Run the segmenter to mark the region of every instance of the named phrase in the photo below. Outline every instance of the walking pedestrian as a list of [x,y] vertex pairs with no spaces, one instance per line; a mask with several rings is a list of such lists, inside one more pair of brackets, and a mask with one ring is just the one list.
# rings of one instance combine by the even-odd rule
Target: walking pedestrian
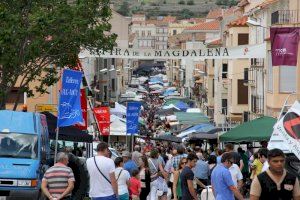
[[[210,169],[209,168],[209,164],[203,160],[203,157],[200,157],[196,164],[196,165],[194,169],[194,173],[196,178],[200,180],[203,184],[207,186],[208,182],[208,178]],[[198,189],[200,189],[199,187]]]
[[268,156],[269,168],[267,171],[263,172],[256,177],[254,179],[251,185],[250,196],[250,200],[263,200],[267,199],[274,200],[300,200],[300,189],[299,182],[298,178],[284,169],[285,161],[285,156],[283,152],[279,149],[273,149],[268,152]]
[[126,151],[124,151],[122,152],[122,156],[124,163],[124,169],[128,171],[131,175],[133,169],[138,170],[138,168],[136,164],[132,159],[131,161],[131,156],[130,152]]
[[136,166],[139,166],[139,159],[142,155],[141,151],[141,147],[139,145],[135,145],[134,150],[134,152],[132,154],[132,160],[135,162]]
[[261,172],[262,172],[266,171],[269,167],[267,156],[268,154],[268,149],[266,148],[260,148],[258,152],[258,158],[263,165],[262,168]]
[[150,187],[151,177],[149,168],[149,164],[146,156],[143,156],[139,158],[140,173],[141,187],[140,200],[146,200],[148,195],[150,192]]
[[141,191],[141,183],[139,175],[139,170],[135,169],[133,169],[132,172],[130,180],[130,184],[129,188],[130,192],[130,196],[132,200],[138,200],[141,198],[139,198]]
[[180,146],[177,147],[177,155],[172,158],[172,172],[174,172],[177,168],[178,170],[179,163],[182,158],[187,157],[184,153],[185,153],[185,149],[184,147],[180,145]]
[[254,161],[253,162],[250,167],[252,171],[251,174],[250,179],[253,180],[257,175],[261,173],[263,165],[258,157],[258,153],[257,152],[253,154]]
[[186,158],[182,158],[179,163],[179,167],[174,173],[173,188],[172,188],[173,190],[174,200],[181,200],[182,198],[181,184],[181,180],[180,175],[187,162],[187,159]]
[[232,164],[230,168],[229,169],[234,185],[239,189],[237,190],[241,190],[241,189],[243,185],[243,177],[242,173],[240,169],[236,164]]
[[234,200],[234,196],[239,200],[243,200],[243,196],[240,193],[237,188],[234,184],[230,173],[228,169],[231,167],[234,162],[234,159],[233,154],[229,153],[224,153],[221,160],[221,164],[217,165],[214,170],[213,170],[211,179],[212,187],[216,200]]
[[208,185],[211,185],[211,176],[212,172],[217,165],[217,157],[213,155],[212,155],[208,157],[209,172],[208,181]]
[[119,200],[129,200],[129,193],[128,188],[130,184],[129,178],[130,180],[130,175],[128,171],[123,169],[123,167],[124,163],[122,158],[121,157],[117,157],[114,162],[115,162],[116,169],[115,170],[115,174],[116,180],[118,184],[118,192]]
[[249,158],[246,154],[244,150],[240,147],[238,149],[238,153],[240,154],[241,158],[243,161],[244,166],[243,167],[241,171],[243,176],[243,180],[246,181],[246,177],[247,179],[249,176]]
[[109,153],[108,144],[104,142],[100,142],[97,146],[97,156],[88,159],[87,162],[87,168],[89,173],[90,179],[90,188],[89,195],[92,199],[93,200],[117,200],[118,192],[118,185],[115,176],[115,165],[113,160],[109,158],[108,157]]
[[194,178],[194,174],[192,170],[196,165],[198,158],[195,154],[192,153],[187,156],[187,163],[185,167],[183,169],[180,175],[181,182],[182,200],[197,200],[197,194],[194,188],[193,182]]
[[243,169],[244,165],[243,161],[238,153],[234,151],[234,145],[230,143],[229,143],[225,145],[225,151],[232,154],[234,162],[234,163],[238,165],[241,171]]
[[72,169],[69,167],[67,167],[68,161],[68,156],[65,152],[61,152],[57,154],[57,163],[46,171],[43,178],[41,188],[46,197],[51,200],[57,199],[58,200],[71,200],[71,194],[74,187],[75,178]]
[[150,172],[151,174],[150,193],[150,200],[155,200],[157,199],[157,195],[160,199],[166,199],[168,190],[167,184],[165,182],[166,177],[167,179],[167,174],[164,170],[161,161],[158,159],[159,155],[157,148],[150,151],[150,158],[148,159]]

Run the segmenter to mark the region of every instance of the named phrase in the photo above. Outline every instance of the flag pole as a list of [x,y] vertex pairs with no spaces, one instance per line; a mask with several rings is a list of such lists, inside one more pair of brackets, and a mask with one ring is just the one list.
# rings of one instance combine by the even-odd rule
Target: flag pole
[[58,145],[58,140],[59,128],[57,125],[56,132],[55,147],[54,161],[54,165],[56,163],[57,159]]

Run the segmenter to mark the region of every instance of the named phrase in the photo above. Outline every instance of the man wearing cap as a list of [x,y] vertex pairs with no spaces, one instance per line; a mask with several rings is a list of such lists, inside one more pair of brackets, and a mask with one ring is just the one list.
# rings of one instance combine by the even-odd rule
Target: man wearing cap
[[137,169],[138,171],[138,168],[136,164],[132,159],[131,161],[131,156],[130,152],[127,151],[123,151],[122,153],[122,157],[124,162],[124,169],[128,171],[131,175],[132,170]]

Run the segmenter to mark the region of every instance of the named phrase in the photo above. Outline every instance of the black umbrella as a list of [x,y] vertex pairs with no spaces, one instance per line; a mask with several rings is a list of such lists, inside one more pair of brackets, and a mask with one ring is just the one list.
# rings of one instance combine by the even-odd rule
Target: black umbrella
[[[60,127],[59,129],[59,133],[58,138],[60,140],[66,141],[81,142],[85,142],[92,143],[93,141],[93,136],[79,129],[74,126],[68,126],[64,127]],[[56,138],[57,118],[56,116],[48,112],[42,112],[46,117],[48,126],[49,138],[55,140]]]

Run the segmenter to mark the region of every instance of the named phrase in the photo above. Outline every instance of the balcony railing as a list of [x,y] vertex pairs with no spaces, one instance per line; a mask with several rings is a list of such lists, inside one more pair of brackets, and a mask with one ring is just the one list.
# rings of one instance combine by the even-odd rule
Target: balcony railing
[[300,14],[299,10],[279,10],[273,13],[272,13],[271,17],[271,21],[272,25],[281,24],[289,24],[300,23]]
[[251,61],[251,67],[254,68],[263,68],[264,66],[264,59],[262,58],[252,58]]

